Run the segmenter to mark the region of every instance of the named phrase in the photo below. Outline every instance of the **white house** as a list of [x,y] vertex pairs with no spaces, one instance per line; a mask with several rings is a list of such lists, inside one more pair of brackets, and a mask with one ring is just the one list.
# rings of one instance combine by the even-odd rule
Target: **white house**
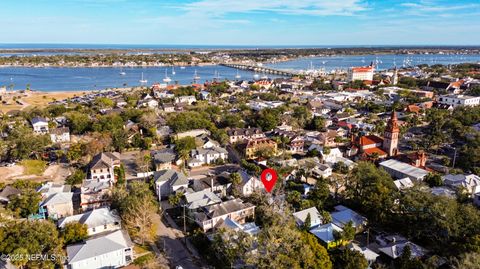
[[322,224],[322,218],[317,208],[316,207],[312,207],[310,208],[304,209],[304,210],[293,213],[293,215],[297,224],[299,227],[303,227],[308,215],[310,215],[310,227],[308,228],[313,228]]
[[137,105],[138,107],[142,107],[157,108],[158,106],[158,101],[156,101],[153,97],[148,94],[141,100],[139,100]]
[[260,128],[235,128],[227,131],[227,133],[229,137],[230,143],[244,142],[244,141],[252,139],[264,138],[266,136]]
[[63,143],[70,142],[70,135],[69,128],[67,127],[60,127],[62,128],[57,128],[50,130],[50,137],[52,142],[55,143]]
[[334,164],[338,162],[338,160],[342,158],[343,156],[342,152],[337,148],[331,148],[328,154],[324,152],[323,147],[322,150],[320,152],[322,159],[323,162],[330,164]]
[[56,219],[68,216],[73,215],[73,192],[60,192],[59,193],[55,193],[49,196],[44,200],[40,203],[40,207],[45,209],[48,215],[48,218]]
[[174,101],[177,104],[184,103],[188,103],[186,104],[190,105],[195,102],[197,102],[197,98],[196,100],[195,96],[179,96],[175,98]]
[[329,165],[325,164],[317,164],[312,170],[313,175],[314,175],[319,178],[323,177],[324,178],[330,177],[332,174],[332,169]]
[[206,164],[210,164],[214,163],[219,159],[223,160],[227,160],[228,152],[223,148],[219,147],[215,147],[213,148],[208,148],[206,149],[202,148],[196,149],[191,151],[191,155],[192,159],[191,158],[188,162],[189,167],[197,167]]
[[49,130],[48,125],[48,120],[42,117],[35,117],[33,118],[32,118],[31,122],[33,129],[34,133],[39,134],[47,134]]
[[127,232],[123,230],[118,230],[107,234],[102,233],[81,243],[67,246],[68,268],[71,269],[92,269],[119,268],[128,265],[133,261],[133,245]]
[[180,189],[186,189],[188,186],[188,179],[183,173],[170,169],[167,170],[155,171],[154,174],[154,178],[156,191],[159,199],[167,197],[175,192]]
[[405,240],[400,240],[398,241],[394,240],[394,241],[385,245],[380,247],[378,250],[384,254],[392,259],[395,259],[401,256],[406,246],[408,246],[410,250],[412,259],[413,258],[420,258],[424,256],[426,252],[427,251],[423,248],[409,241]]
[[248,174],[245,170],[240,170],[239,173],[241,177],[242,181],[240,185],[241,185],[241,192],[243,196],[248,196],[252,194],[255,190],[260,190],[264,189],[263,183],[255,176],[252,176]]
[[105,207],[89,211],[79,214],[63,218],[58,221],[57,226],[61,229],[65,228],[65,225],[69,223],[76,222],[87,225],[88,228],[87,231],[90,236],[100,233],[118,230],[121,229],[121,222],[120,218],[115,211],[112,211]]
[[362,247],[359,245],[355,243],[351,243],[349,246],[350,249],[353,250],[360,252],[365,257],[368,262],[369,266],[370,269],[372,265],[380,255],[375,252],[372,250],[366,247]]
[[328,245],[330,243],[336,241],[335,234],[335,232],[341,232],[344,230],[333,223],[326,223],[328,224],[321,225],[314,228],[309,231],[311,233],[317,237],[319,239]]
[[453,94],[449,95],[443,95],[438,97],[437,101],[439,104],[451,106],[455,108],[455,107],[462,106],[476,106],[480,104],[480,96],[476,97],[474,96],[460,95],[456,95]]
[[472,174],[468,175],[462,174],[453,175],[455,174],[449,174],[442,177],[443,180],[445,185],[454,188],[458,188],[462,187],[466,189],[466,190],[469,194],[473,194],[480,193],[480,177],[476,175]]
[[115,167],[119,167],[121,163],[120,162],[120,154],[116,152],[106,152],[95,155],[89,165],[89,179],[93,180],[102,181],[106,182],[111,181],[115,182],[114,169]]
[[394,183],[395,185],[398,190],[402,190],[410,188],[414,186],[414,184],[410,178],[408,177],[404,177],[406,178],[395,180]]

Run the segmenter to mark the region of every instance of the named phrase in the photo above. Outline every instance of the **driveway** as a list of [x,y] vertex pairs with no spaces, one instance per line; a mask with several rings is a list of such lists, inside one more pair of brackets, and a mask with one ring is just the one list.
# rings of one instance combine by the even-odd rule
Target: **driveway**
[[[156,221],[158,222],[157,231],[157,244],[160,250],[163,250],[167,259],[168,259],[171,267],[175,268],[176,266],[180,266],[185,269],[198,269],[202,268],[201,263],[200,257],[193,254],[186,248],[182,240],[184,240],[182,232],[179,230],[171,227],[167,227],[164,222],[160,219],[160,215],[157,215]],[[168,218],[170,216],[165,216]]]
[[122,152],[120,156],[121,161],[124,166],[125,170],[125,175],[126,179],[130,179],[138,177],[136,176],[138,168],[136,162],[137,156],[139,153],[139,151],[128,151],[126,152]]

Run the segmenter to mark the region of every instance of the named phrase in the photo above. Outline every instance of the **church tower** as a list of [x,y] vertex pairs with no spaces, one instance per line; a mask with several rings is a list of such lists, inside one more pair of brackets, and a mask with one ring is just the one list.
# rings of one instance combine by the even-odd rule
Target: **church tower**
[[385,131],[384,135],[383,148],[388,154],[388,156],[393,156],[397,155],[398,151],[398,142],[400,129],[399,129],[397,116],[395,111],[392,111],[391,117],[388,122]]
[[391,84],[393,85],[397,85],[398,83],[398,71],[396,67],[396,65],[393,72],[392,80],[391,78]]

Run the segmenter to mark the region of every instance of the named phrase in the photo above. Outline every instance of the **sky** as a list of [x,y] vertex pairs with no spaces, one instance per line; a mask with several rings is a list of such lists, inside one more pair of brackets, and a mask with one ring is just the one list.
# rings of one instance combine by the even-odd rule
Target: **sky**
[[345,45],[480,45],[480,0],[289,0],[125,0],[0,0],[0,43],[71,43],[104,44],[174,44],[197,45]]

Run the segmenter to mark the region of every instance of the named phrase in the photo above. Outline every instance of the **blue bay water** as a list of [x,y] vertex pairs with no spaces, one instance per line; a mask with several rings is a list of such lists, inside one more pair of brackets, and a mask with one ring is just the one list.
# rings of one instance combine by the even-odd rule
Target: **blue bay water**
[[323,68],[327,71],[330,71],[340,69],[347,69],[354,66],[363,66],[368,65],[373,62],[376,63],[377,69],[380,70],[390,69],[396,66],[399,68],[403,67],[416,66],[422,64],[426,64],[430,65],[439,64],[445,65],[463,63],[480,63],[480,54],[457,54],[453,55],[439,54],[417,54],[411,55],[401,54],[399,55],[388,54],[384,55],[367,55],[343,56],[321,57],[308,57],[280,63],[270,64],[268,65],[276,68],[288,70],[304,70],[309,69],[312,64],[315,69]]
[[[125,76],[120,76],[121,69],[117,67],[87,68],[54,68],[6,67],[0,68],[0,86],[14,85],[14,89],[25,89],[28,83],[32,89],[42,91],[72,91],[95,90],[117,87],[130,87],[140,85],[141,74],[144,73],[144,79],[148,80],[147,86],[157,82],[162,83],[166,70],[173,83],[177,82],[183,85],[192,83],[195,70],[200,77],[199,83],[212,80],[217,77],[221,80],[225,79],[234,80],[237,73],[236,69],[216,65],[208,66],[185,67],[185,70],[175,66],[176,75],[171,75],[172,67],[148,67],[124,68]],[[466,62],[475,63],[480,63],[480,55],[444,55],[438,54],[426,55],[374,55],[352,56],[318,57],[309,57],[267,65],[275,68],[289,70],[308,70],[312,64],[315,69],[323,68],[327,71],[338,69],[347,69],[348,67],[368,65],[372,61],[377,62],[378,69],[386,69],[405,65],[434,64],[453,64]],[[241,79],[252,80],[254,73],[240,70]],[[269,74],[265,74],[270,78],[279,77]]]
[[[127,68],[111,67],[91,68],[87,67],[83,68],[61,68],[54,67],[42,68],[20,67],[0,67],[0,86],[9,86],[13,84],[14,89],[25,89],[28,83],[31,89],[42,91],[70,91],[99,90],[107,88],[141,86],[140,81],[143,73],[144,79],[148,81],[145,85],[151,85],[156,82],[163,83],[166,71],[171,80],[170,84],[177,83],[183,85],[194,83],[195,70],[200,78],[196,83],[201,83],[215,79],[222,80],[227,79],[234,80],[237,73],[236,69],[216,65],[214,66],[198,66],[192,67],[188,66],[183,69],[179,67],[175,67],[175,75],[172,75],[172,67],[143,67]],[[254,73],[246,71],[239,70],[238,73],[241,77],[241,79],[252,80]],[[269,78],[274,78],[279,76],[268,75]],[[126,75],[119,75],[123,71]]]

